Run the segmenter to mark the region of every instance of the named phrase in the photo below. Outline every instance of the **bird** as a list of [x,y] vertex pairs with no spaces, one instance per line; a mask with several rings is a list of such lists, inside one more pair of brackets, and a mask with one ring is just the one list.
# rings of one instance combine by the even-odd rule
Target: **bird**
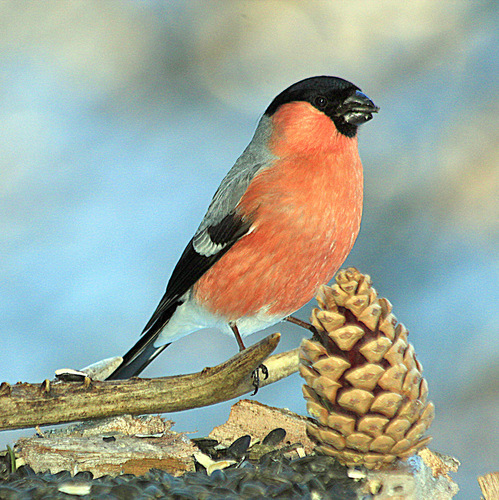
[[357,86],[342,78],[331,76],[315,76],[294,83],[275,97],[265,111],[249,144],[223,179],[213,197],[204,217],[174,268],[162,298],[135,345],[124,356],[121,364],[107,380],[126,379],[138,375],[172,342],[192,332],[210,327],[235,336],[240,350],[245,349],[242,338],[287,319],[314,297],[320,285],[331,280],[350,252],[359,232],[363,205],[363,170],[358,151],[357,128],[372,118],[379,109]]

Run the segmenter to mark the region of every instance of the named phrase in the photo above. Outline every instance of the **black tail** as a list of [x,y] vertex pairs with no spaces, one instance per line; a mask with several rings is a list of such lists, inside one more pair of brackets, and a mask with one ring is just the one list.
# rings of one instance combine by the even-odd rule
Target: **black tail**
[[162,300],[144,329],[138,341],[123,357],[123,363],[105,380],[121,380],[133,377],[139,375],[170,343],[155,347],[154,344],[164,328],[171,318],[180,302],[171,301],[166,293]]
[[138,375],[166,348],[170,345],[170,343],[157,347],[153,345],[160,332],[153,336],[143,335],[139,340],[123,357],[123,361],[121,364],[106,380],[121,380],[130,378]]

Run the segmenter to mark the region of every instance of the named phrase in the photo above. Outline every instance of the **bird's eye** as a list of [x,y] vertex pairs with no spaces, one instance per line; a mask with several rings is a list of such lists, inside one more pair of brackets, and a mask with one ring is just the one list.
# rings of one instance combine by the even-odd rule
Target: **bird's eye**
[[322,109],[326,106],[327,102],[327,99],[323,96],[319,96],[314,99],[314,104],[317,108]]

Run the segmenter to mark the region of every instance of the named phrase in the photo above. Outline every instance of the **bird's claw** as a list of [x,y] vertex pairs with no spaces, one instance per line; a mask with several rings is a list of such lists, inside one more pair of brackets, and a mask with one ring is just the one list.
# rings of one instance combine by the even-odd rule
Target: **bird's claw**
[[254,387],[254,391],[252,394],[252,396],[256,395],[258,391],[260,383],[260,370],[263,375],[264,380],[268,378],[269,374],[268,368],[263,364],[260,364],[252,373],[252,386]]

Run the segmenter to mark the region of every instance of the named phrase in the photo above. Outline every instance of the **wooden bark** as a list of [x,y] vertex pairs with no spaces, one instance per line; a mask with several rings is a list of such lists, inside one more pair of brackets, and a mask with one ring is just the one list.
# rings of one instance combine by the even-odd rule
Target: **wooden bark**
[[146,474],[150,468],[162,469],[175,476],[194,470],[194,462],[192,458],[197,449],[183,433],[177,433],[169,430],[173,422],[165,421],[156,415],[142,418],[126,415],[101,421],[71,426],[34,437],[18,439],[15,449],[17,457],[16,466],[27,464],[36,472],[43,472],[48,470],[52,473],[68,470],[75,474],[81,471],[89,471],[96,477],[107,475],[114,476],[125,473],[140,475]]
[[266,338],[218,366],[206,368],[198,373],[178,376],[149,379],[134,378],[129,380],[100,382],[86,378],[84,383],[72,382],[51,382],[47,379],[40,385],[21,383],[11,386],[4,382],[0,387],[0,430],[21,428],[100,418],[126,414],[136,415],[179,411],[213,404],[228,400],[253,391],[251,374],[263,362],[269,371],[269,378],[261,381],[261,387],[277,381],[298,370],[298,349],[267,358],[276,347],[281,335],[276,333]]
[[485,500],[497,500],[499,497],[499,472],[494,472],[479,477],[478,481]]
[[299,443],[305,454],[308,455],[312,452],[315,446],[306,434],[306,424],[309,419],[288,410],[265,405],[258,402],[244,399],[232,405],[229,418],[226,423],[214,428],[210,434],[209,437],[217,440],[227,446],[242,435],[249,434],[253,440],[257,440],[262,441],[265,436],[271,431],[276,428],[283,428],[286,432],[285,442],[291,444]]

